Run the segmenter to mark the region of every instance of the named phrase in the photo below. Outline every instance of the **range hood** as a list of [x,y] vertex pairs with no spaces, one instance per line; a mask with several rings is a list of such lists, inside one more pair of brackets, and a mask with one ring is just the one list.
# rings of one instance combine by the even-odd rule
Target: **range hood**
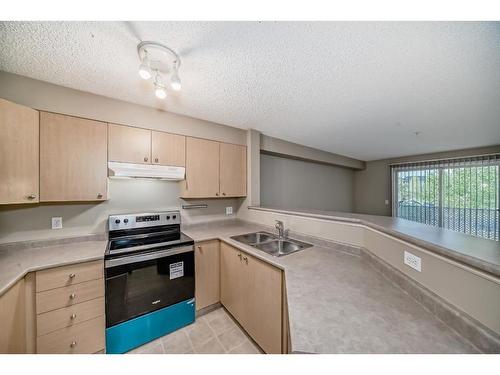
[[108,176],[112,178],[114,177],[118,178],[122,177],[137,178],[146,178],[177,181],[185,178],[185,169],[184,167],[143,164],[124,163],[116,162],[108,162]]

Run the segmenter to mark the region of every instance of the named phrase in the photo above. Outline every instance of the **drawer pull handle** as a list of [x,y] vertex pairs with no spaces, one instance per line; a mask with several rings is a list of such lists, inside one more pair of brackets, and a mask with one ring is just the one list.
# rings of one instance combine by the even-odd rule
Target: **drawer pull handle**
[[76,295],[77,294],[73,293],[72,294],[71,293],[69,297],[71,298],[69,299],[75,299]]
[[76,314],[73,313],[70,317],[73,321],[76,317]]
[[73,348],[78,344],[76,343],[78,342],[74,341],[72,343],[71,341],[70,347]]
[[72,274],[69,274],[69,278],[72,279],[76,276],[74,273],[70,273]]
[[240,258],[240,262],[241,260],[242,256],[240,252],[237,256]]

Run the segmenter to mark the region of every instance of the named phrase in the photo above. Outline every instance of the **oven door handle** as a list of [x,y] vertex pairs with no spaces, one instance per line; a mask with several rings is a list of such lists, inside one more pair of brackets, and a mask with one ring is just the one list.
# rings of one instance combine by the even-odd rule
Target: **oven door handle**
[[194,251],[194,247],[192,244],[191,246],[177,247],[156,252],[146,254],[129,256],[113,259],[105,260],[105,268],[110,268],[122,265],[130,264],[135,263],[162,258],[178,254]]

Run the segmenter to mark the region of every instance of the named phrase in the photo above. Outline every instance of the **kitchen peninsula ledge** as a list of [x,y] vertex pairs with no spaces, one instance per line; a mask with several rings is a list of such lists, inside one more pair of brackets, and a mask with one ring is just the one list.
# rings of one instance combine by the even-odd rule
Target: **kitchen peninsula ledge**
[[0,246],[0,296],[12,287],[16,282],[24,277],[27,273],[49,268],[103,259],[107,243],[107,241],[100,238],[104,236],[90,236],[38,241],[23,242],[2,244]]
[[[250,246],[231,240],[231,236],[262,230],[270,231],[269,227],[240,220],[227,220],[203,224],[184,225],[181,230],[197,242],[218,239],[271,264],[285,271],[285,287],[289,320],[290,348],[292,353],[477,353],[477,349],[379,272],[356,249],[331,242],[323,243],[311,237],[308,241],[315,246],[283,257],[274,257]],[[308,240],[304,235],[300,240]]]
[[496,276],[500,276],[500,242],[476,237],[445,229],[414,222],[404,219],[385,216],[358,214],[333,211],[328,211],[305,209],[286,209],[271,207],[264,207],[250,206],[249,210],[265,211],[288,215],[305,217],[357,224],[365,226],[416,245],[467,265],[487,272]]

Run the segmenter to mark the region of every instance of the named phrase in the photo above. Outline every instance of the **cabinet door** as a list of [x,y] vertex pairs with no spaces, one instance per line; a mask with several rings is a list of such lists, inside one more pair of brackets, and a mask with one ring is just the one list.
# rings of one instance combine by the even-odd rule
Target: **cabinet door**
[[196,309],[199,310],[203,308],[214,304],[220,302],[220,260],[219,241],[217,240],[197,243],[195,249],[195,287]]
[[245,310],[245,291],[244,287],[245,283],[245,275],[242,273],[245,269],[242,263],[242,253],[236,249],[221,241],[220,248],[220,296],[221,302],[224,306],[238,321],[244,328],[247,321],[247,318]]
[[185,167],[185,153],[186,137],[184,136],[162,132],[154,131],[152,133],[152,163],[155,164],[173,166]]
[[202,139],[186,137],[186,179],[183,184],[182,193],[182,198],[206,198],[219,196],[219,142],[211,141]]
[[24,279],[21,279],[4,294],[0,298],[0,354],[15,353],[26,353],[26,337],[25,333],[26,328],[25,297],[25,286]]
[[277,268],[267,263],[250,256],[248,256],[248,262],[245,258],[243,263],[247,269],[245,272],[247,275],[246,279],[248,284],[244,286],[249,319],[245,327],[247,331],[250,335],[266,353],[270,353],[277,354],[282,352],[282,272]]
[[36,110],[0,99],[0,204],[30,203],[39,201],[39,114]]
[[107,196],[107,128],[106,123],[63,115],[41,112],[40,117],[40,200],[52,202],[59,201],[90,201],[105,200]]
[[222,197],[237,197],[246,196],[246,152],[247,148],[244,146],[224,143],[220,143],[220,192]]
[[108,124],[108,149],[109,161],[134,163],[151,164],[151,130],[113,124]]

